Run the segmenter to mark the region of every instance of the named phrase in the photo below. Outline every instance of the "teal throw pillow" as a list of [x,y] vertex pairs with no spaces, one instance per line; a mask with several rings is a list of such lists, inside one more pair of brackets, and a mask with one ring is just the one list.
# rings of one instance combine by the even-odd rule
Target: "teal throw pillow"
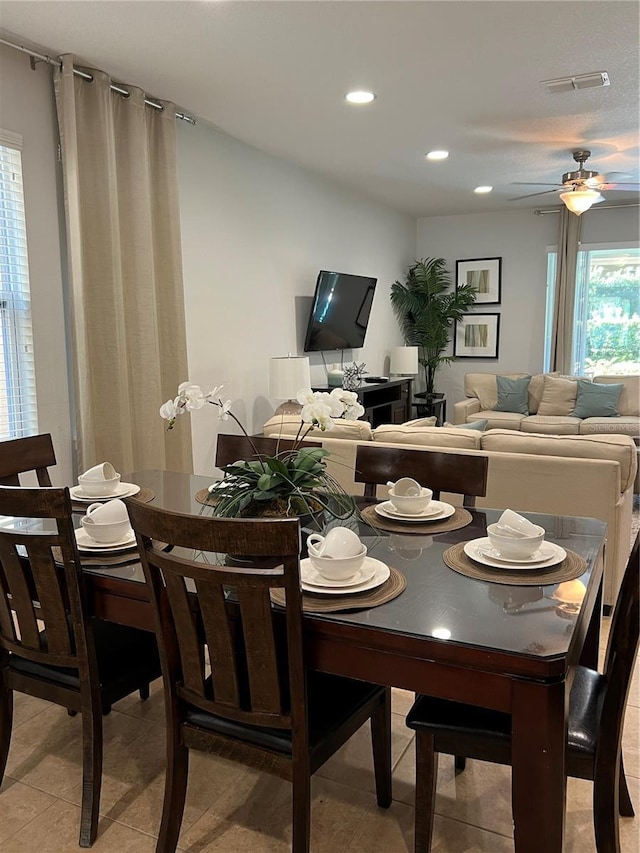
[[528,403],[528,388],[532,377],[529,375],[524,377],[515,379],[502,376],[497,376],[497,390],[498,394],[497,403],[493,409],[494,411],[516,413],[527,415],[529,414]]
[[624,385],[618,384],[595,383],[588,380],[577,379],[577,390],[576,407],[572,415],[579,418],[598,417],[616,417],[620,414],[617,409],[617,404]]
[[468,429],[480,431],[485,431],[488,424],[488,419],[480,419],[475,421],[467,423],[461,424],[450,425],[455,428]]

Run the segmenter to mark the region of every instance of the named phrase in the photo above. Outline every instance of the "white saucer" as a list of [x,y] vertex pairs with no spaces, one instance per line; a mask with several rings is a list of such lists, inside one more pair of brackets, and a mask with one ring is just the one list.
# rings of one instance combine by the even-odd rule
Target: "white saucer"
[[137,484],[121,482],[116,490],[112,493],[108,495],[92,496],[87,496],[81,486],[77,485],[70,488],[70,495],[73,500],[89,503],[103,501],[131,496],[135,495],[139,492],[141,487]]
[[455,507],[447,503],[435,500],[431,500],[426,509],[420,513],[414,514],[399,513],[390,501],[385,501],[380,504],[376,504],[374,508],[377,514],[385,518],[401,522],[426,522],[446,519],[455,513]]
[[368,566],[366,558],[359,570],[350,578],[342,580],[331,580],[323,576],[313,565],[310,559],[301,561],[301,580],[305,585],[310,586],[324,588],[346,588],[364,583],[373,578],[375,571],[375,567],[371,562]]
[[314,575],[319,576],[312,567],[309,559],[303,559],[300,563],[302,589],[306,591],[324,595],[333,594],[345,595],[364,591],[376,588],[386,581],[390,576],[390,570],[388,566],[375,558],[366,557],[360,571],[366,573],[371,567],[374,571],[369,579],[352,586],[344,587],[312,585],[306,582],[305,576],[307,576],[310,568]]
[[526,558],[515,560],[510,558],[506,559],[502,557],[493,556],[494,552],[488,537],[482,537],[465,543],[464,552],[469,558],[479,563],[496,568],[508,569],[526,569],[531,568],[536,569],[550,567],[563,561],[566,556],[566,552],[562,547],[550,542],[543,542],[542,546],[532,555]]
[[135,547],[136,541],[135,534],[132,529],[128,535],[112,543],[99,543],[93,540],[86,533],[83,528],[76,528],[75,533],[76,539],[79,550],[86,551],[95,551],[99,552],[106,551],[125,550],[128,548]]

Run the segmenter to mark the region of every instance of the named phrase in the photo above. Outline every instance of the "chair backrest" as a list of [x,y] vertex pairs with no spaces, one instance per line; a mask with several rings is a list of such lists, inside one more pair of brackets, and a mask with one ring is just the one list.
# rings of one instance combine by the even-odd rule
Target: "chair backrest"
[[[83,672],[88,658],[84,598],[81,586],[81,570],[73,528],[68,488],[38,488],[0,487],[0,515],[15,517],[14,527],[0,527],[0,648],[39,663],[76,668]],[[40,524],[33,519],[51,519],[50,525]]]
[[[306,737],[305,693],[302,648],[302,618],[299,574],[300,532],[298,519],[232,519],[177,514],[126,498],[132,526],[135,530],[154,609],[166,690],[172,695],[167,707],[187,703],[233,721],[261,727],[292,729],[295,736]],[[270,589],[284,588],[287,597],[286,617],[271,605]],[[229,554],[242,555],[243,568],[214,563]],[[207,553],[211,563],[194,557]],[[207,677],[206,654],[212,675]]]
[[35,471],[39,485],[50,487],[51,483],[48,468],[56,465],[56,458],[50,433],[32,436],[0,442],[0,485],[16,486],[20,485],[19,475],[29,471]]
[[632,674],[636,660],[640,637],[640,530],[636,536],[620,587],[613,615],[605,659],[604,673],[607,679],[607,688],[601,716],[601,725],[598,747],[606,757],[616,755],[621,743],[624,716]]
[[476,497],[486,496],[488,465],[488,457],[481,455],[467,455],[447,453],[430,450],[413,450],[401,448],[379,446],[373,443],[357,445],[355,481],[365,483],[364,495],[368,497],[376,497],[376,485],[384,485],[390,480],[394,481],[402,477],[410,477],[416,480],[423,486],[432,489],[434,499],[439,499],[441,491],[450,492],[463,495],[464,506],[474,506]]
[[[261,456],[274,456],[275,454],[293,450],[296,444],[295,440],[260,436],[250,437],[239,435],[218,434],[215,464],[219,467],[232,464],[239,460],[251,461]],[[305,441],[303,447],[321,447],[320,443]]]

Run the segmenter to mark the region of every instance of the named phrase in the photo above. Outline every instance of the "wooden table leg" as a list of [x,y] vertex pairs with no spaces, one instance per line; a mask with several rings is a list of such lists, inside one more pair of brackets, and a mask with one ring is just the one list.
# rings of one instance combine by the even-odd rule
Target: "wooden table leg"
[[565,761],[567,724],[566,715],[567,700],[565,681],[549,685],[525,681],[514,681],[512,715],[512,799],[516,853],[562,853],[566,804],[566,776]]

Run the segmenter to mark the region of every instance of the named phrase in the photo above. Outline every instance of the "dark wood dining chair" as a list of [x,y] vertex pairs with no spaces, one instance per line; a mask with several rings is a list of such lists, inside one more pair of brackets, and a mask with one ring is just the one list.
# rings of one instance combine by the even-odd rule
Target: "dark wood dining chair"
[[[299,574],[300,532],[298,519],[231,519],[177,514],[125,499],[136,532],[156,620],[164,678],[167,721],[167,761],[165,795],[156,853],[174,853],[184,810],[190,749],[205,750],[291,781],[293,789],[293,853],[308,853],[310,837],[311,775],[370,718],[378,805],[385,807],[391,804],[390,690],[386,687],[306,670],[304,660],[300,578]],[[209,552],[242,555],[243,568],[195,561],[193,554]],[[285,589],[286,611],[271,605],[270,590]],[[159,542],[175,546],[171,551],[161,550]]]
[[[263,456],[273,456],[277,453],[295,449],[295,441],[290,439],[256,436],[249,437],[242,435],[219,434],[217,439],[215,464],[219,467],[230,465],[239,460],[247,461],[258,458],[256,454]],[[304,441],[303,447],[321,447],[321,443]]]
[[358,445],[356,454],[355,481],[365,483],[364,497],[376,497],[376,486],[405,477],[415,478],[422,486],[433,489],[433,498],[438,500],[442,491],[463,494],[463,506],[474,507],[476,498],[486,496],[488,468],[488,456],[463,455],[422,449],[418,450],[381,446],[373,443]]
[[[68,489],[0,487],[0,515],[25,519],[25,526],[0,528],[0,785],[4,775],[11,739],[14,690],[55,703],[82,715],[82,800],[79,844],[83,847],[90,847],[97,835],[102,768],[102,714],[109,711],[113,703],[137,690],[148,696],[149,683],[161,675],[156,637],[152,633],[93,619],[90,615],[74,533]],[[46,519],[45,525],[33,524],[33,519]]]
[[0,485],[15,486],[20,486],[20,475],[34,470],[39,485],[48,487],[52,485],[48,469],[57,464],[51,437],[48,433],[0,442]]
[[[577,667],[570,695],[568,719],[567,772],[569,776],[593,781],[593,804],[595,836],[598,853],[620,853],[618,814],[629,817],[635,816],[626,781],[621,750],[625,709],[639,642],[640,586],[640,562],[638,533],[626,568],[613,615],[603,674],[585,667]],[[449,701],[420,696],[409,712],[406,723],[416,734],[415,853],[426,853],[431,849],[437,776],[437,753],[453,754],[505,765],[511,765],[511,715]]]

